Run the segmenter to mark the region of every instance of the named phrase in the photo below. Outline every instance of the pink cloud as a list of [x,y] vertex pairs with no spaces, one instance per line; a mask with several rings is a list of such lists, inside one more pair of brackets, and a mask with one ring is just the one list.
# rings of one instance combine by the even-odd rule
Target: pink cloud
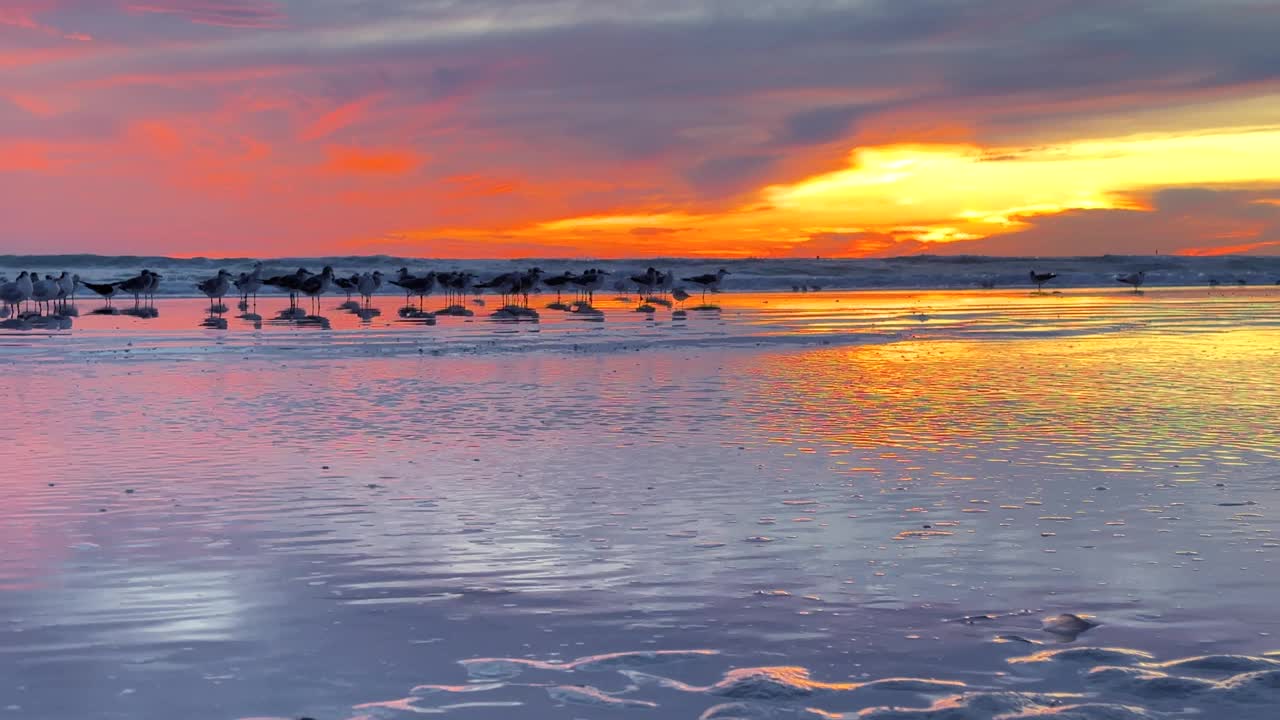
[[59,3],[55,0],[15,0],[7,3],[5,7],[0,7],[0,26],[9,26],[38,32],[42,34],[77,41],[90,41],[94,38],[88,34],[80,32],[67,32],[41,22],[37,20],[37,16],[55,10]]
[[130,2],[124,6],[131,13],[172,15],[184,18],[192,23],[233,28],[268,29],[282,27],[287,19],[279,7],[272,3],[252,2],[245,0],[149,0],[145,2]]
[[381,98],[375,96],[364,98],[341,105],[325,113],[308,124],[299,134],[299,139],[303,141],[313,141],[327,137],[349,126],[356,124],[367,116],[369,109]]
[[65,166],[66,161],[57,155],[57,148],[49,143],[26,141],[0,143],[0,173],[51,173]]

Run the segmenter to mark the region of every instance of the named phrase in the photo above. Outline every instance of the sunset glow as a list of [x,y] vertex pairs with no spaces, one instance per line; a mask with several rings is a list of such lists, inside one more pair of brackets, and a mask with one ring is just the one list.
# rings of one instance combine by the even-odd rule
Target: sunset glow
[[926,253],[1053,254],[1154,253],[1280,253],[1280,74],[1264,63],[1280,19],[1264,2],[1140,3],[1091,9],[1056,5],[1033,11],[1018,3],[841,2],[720,4],[661,0],[583,7],[555,0],[445,4],[392,0],[363,7],[341,2],[15,0],[0,13],[0,253],[79,252],[191,255],[301,255],[382,253],[454,257],[867,256]]

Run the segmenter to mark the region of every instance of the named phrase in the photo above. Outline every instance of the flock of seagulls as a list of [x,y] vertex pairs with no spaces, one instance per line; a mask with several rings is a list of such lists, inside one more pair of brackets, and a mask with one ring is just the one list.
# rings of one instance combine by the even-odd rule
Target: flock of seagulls
[[[290,309],[281,313],[281,319],[318,319],[320,297],[332,293],[345,293],[347,300],[341,307],[366,317],[378,314],[371,306],[372,297],[389,284],[404,292],[405,304],[399,314],[408,319],[431,320],[437,314],[474,315],[465,305],[469,296],[475,305],[485,305],[481,296],[488,291],[500,297],[501,305],[495,317],[536,318],[538,313],[530,307],[530,295],[544,290],[556,293],[556,301],[547,308],[583,313],[597,313],[593,306],[596,292],[606,288],[613,273],[599,268],[548,274],[539,267],[502,273],[483,280],[473,272],[453,271],[431,271],[418,274],[403,267],[390,277],[379,271],[356,273],[346,277],[337,275],[330,265],[316,274],[303,267],[291,273],[264,277],[260,261],[251,270],[235,275],[224,268],[194,286],[209,299],[210,323],[219,326],[214,318],[227,310],[222,301],[236,289],[245,318],[260,319],[255,313],[248,313],[262,287],[271,287],[289,294]],[[634,288],[642,298],[639,310],[653,312],[652,304],[682,304],[692,296],[677,280],[675,274],[650,267],[643,272],[614,280],[613,289],[626,292]],[[700,290],[705,301],[707,293],[718,292],[729,271],[722,269],[715,273],[680,278],[680,282]],[[432,313],[426,310],[426,298],[436,294],[443,296],[445,307]],[[88,286],[108,298],[122,283]],[[311,302],[308,312],[298,308],[298,302],[304,295]],[[572,304],[564,303],[564,294],[573,292]]]
[[[641,299],[638,311],[654,312],[653,304],[681,305],[699,291],[705,308],[708,293],[719,293],[729,270],[683,277],[651,267],[634,274],[618,274],[598,268],[549,274],[538,267],[502,273],[483,280],[473,272],[441,271],[414,273],[404,266],[390,277],[377,270],[340,276],[328,265],[317,274],[302,267],[291,273],[265,276],[260,261],[249,270],[236,274],[224,269],[194,285],[210,301],[210,317],[227,311],[221,300],[235,293],[244,312],[256,303],[258,293],[267,286],[289,294],[290,308],[280,315],[287,320],[319,316],[320,298],[331,293],[345,293],[347,302],[341,307],[362,314],[378,314],[371,306],[372,298],[390,284],[404,292],[405,304],[401,316],[428,320],[436,314],[426,310],[426,299],[436,293],[444,297],[445,307],[437,313],[471,315],[465,306],[468,296],[475,305],[484,306],[483,293],[490,292],[501,297],[501,307],[494,316],[538,317],[530,307],[530,295],[544,290],[555,293],[556,299],[548,309],[597,313],[593,306],[596,292],[609,288],[622,293],[637,292]],[[15,316],[68,316],[76,314],[73,302],[78,289],[82,287],[104,299],[106,306],[94,312],[114,313],[113,300],[119,295],[132,296],[135,305],[124,313],[154,318],[154,297],[163,276],[144,268],[139,274],[121,280],[95,283],[65,271],[58,275],[22,271],[13,282],[0,276],[0,319]],[[1147,280],[1145,270],[1115,275],[1115,281],[1130,286],[1136,294]],[[1059,274],[1032,269],[1027,275],[1039,294]],[[792,290],[820,290],[820,286],[796,285]],[[310,310],[301,310],[299,300],[306,296]],[[980,282],[981,287],[994,287],[993,279]],[[565,293],[573,293],[572,303],[565,303]],[[1209,280],[1211,288],[1222,284],[1217,280]]]
[[28,302],[36,306],[36,312],[43,312],[49,314],[60,314],[66,312],[80,282],[78,275],[72,275],[64,271],[60,276],[46,275],[42,278],[36,273],[23,271],[15,281],[0,283],[0,302],[4,302],[3,313],[6,317],[23,303]]
[[[1120,283],[1130,285],[1136,293],[1140,292],[1139,288],[1144,284],[1146,275],[1145,271],[1135,271],[1137,272],[1123,273],[1115,276],[1115,280]],[[1041,273],[1032,269],[1029,274],[1031,282],[1037,287],[1037,291],[1042,293],[1045,284],[1058,277],[1058,273],[1050,272]],[[994,287],[994,283],[984,282],[983,287]],[[1210,284],[1215,286],[1216,282],[1211,280]]]
[[[483,305],[479,297],[488,291],[500,296],[504,311],[530,315],[530,295],[545,289],[557,293],[551,308],[589,310],[597,292],[605,288],[612,273],[598,268],[548,275],[539,267],[499,274],[483,280],[474,273],[457,271],[432,271],[416,275],[404,266],[391,278],[376,270],[341,277],[328,265],[316,274],[302,267],[291,273],[265,277],[260,261],[250,270],[237,275],[225,269],[195,284],[195,288],[209,299],[211,315],[225,311],[222,301],[234,292],[240,299],[242,309],[256,302],[258,293],[266,286],[288,293],[291,311],[297,310],[300,297],[309,298],[311,314],[318,314],[320,297],[335,292],[345,293],[354,310],[369,309],[373,296],[389,284],[403,290],[407,307],[417,297],[417,312],[425,314],[425,299],[437,293],[444,297],[447,308],[462,308],[468,296],[474,296],[476,304]],[[97,284],[65,272],[58,277],[23,271],[12,283],[0,277],[0,297],[5,317],[23,312],[24,305],[31,314],[68,314],[77,289],[83,287],[104,299],[107,310],[118,295],[133,296],[135,308],[151,307],[162,276],[146,268],[136,276]],[[681,304],[692,295],[677,283],[676,275],[650,268],[612,283],[614,290],[627,291],[634,287],[647,301],[668,297]],[[681,278],[683,282],[701,290],[704,300],[708,292],[718,292],[728,271],[721,269],[716,273]],[[565,292],[575,293],[572,307],[562,303]],[[356,294],[361,298],[357,304],[352,299]]]

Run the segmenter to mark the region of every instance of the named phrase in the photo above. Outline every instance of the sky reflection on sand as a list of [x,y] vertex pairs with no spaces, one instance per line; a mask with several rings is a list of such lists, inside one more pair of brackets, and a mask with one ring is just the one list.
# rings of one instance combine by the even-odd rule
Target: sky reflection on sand
[[[0,389],[23,413],[0,450],[6,503],[0,509],[0,696],[32,717],[348,717],[354,706],[400,698],[417,685],[466,686],[468,658],[527,658],[548,662],[633,650],[714,650],[719,654],[651,671],[691,687],[712,687],[735,668],[797,667],[828,686],[902,676],[991,685],[1005,683],[1006,659],[1046,648],[988,642],[1003,633],[1059,647],[1040,619],[1061,612],[1093,613],[1102,624],[1082,637],[1089,643],[1142,649],[1163,659],[1210,652],[1259,653],[1276,648],[1274,498],[1280,483],[1278,332],[1265,323],[1217,333],[1122,332],[1057,338],[918,340],[868,346],[418,357],[187,356],[182,362],[74,361],[26,363],[18,354]],[[448,711],[464,716],[559,717],[592,693],[505,686]],[[657,703],[663,716],[696,717],[720,700],[614,673],[592,687],[613,693],[633,681],[645,689],[624,698]],[[645,709],[588,705],[582,713],[645,713]],[[1189,325],[1219,322],[1220,313],[1202,308]],[[834,713],[863,706],[818,705]]]
[[[194,354],[272,354],[294,359],[310,356],[501,353],[546,350],[560,352],[600,352],[659,348],[880,343],[904,339],[1003,338],[1082,335],[1119,332],[1215,332],[1242,327],[1280,327],[1280,290],[1269,288],[1159,288],[1140,295],[1113,289],[1074,289],[1059,293],[1037,294],[1019,290],[943,291],[846,291],[811,293],[728,293],[712,296],[716,310],[696,310],[692,300],[681,313],[658,306],[653,313],[635,312],[637,298],[598,297],[599,315],[540,309],[541,321],[496,322],[488,315],[494,308],[474,306],[475,317],[438,316],[430,327],[417,320],[399,318],[396,309],[403,299],[383,296],[374,301],[381,314],[367,321],[338,307],[338,297],[322,302],[323,320],[249,322],[234,308],[224,315],[226,330],[203,328],[209,303],[200,299],[158,298],[155,317],[93,314],[93,302],[80,302],[72,331],[0,330],[0,348],[22,359],[97,359],[110,356],[188,359]],[[288,306],[286,298],[260,298],[256,312],[269,319]],[[551,300],[545,295],[534,306]]]

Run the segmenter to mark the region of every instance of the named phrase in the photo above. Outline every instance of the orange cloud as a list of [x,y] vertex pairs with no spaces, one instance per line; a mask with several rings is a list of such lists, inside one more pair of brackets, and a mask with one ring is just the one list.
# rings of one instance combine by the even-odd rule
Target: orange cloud
[[467,174],[446,177],[444,181],[457,189],[446,192],[448,197],[461,198],[487,197],[510,194],[518,189],[521,184],[518,180],[507,180],[483,176],[475,174]]
[[184,143],[177,129],[171,125],[161,121],[151,120],[138,122],[132,126],[130,134],[150,151],[167,155],[174,154],[183,148]]
[[379,100],[380,96],[372,96],[344,104],[325,113],[305,127],[299,134],[299,139],[305,142],[325,138],[345,128],[357,123],[367,116],[370,108]]
[[341,174],[403,175],[412,172],[422,164],[422,157],[415,151],[403,149],[370,150],[352,147],[332,145],[326,148],[327,159],[323,166],[323,170],[330,173]]
[[1280,248],[1280,240],[1274,241],[1264,241],[1225,246],[1197,247],[1180,249],[1174,254],[1185,256],[1215,256],[1256,253],[1260,250],[1272,248]]
[[9,172],[27,172],[48,173],[63,167],[65,162],[51,156],[55,149],[51,144],[27,141],[18,141],[0,144],[0,173]]

